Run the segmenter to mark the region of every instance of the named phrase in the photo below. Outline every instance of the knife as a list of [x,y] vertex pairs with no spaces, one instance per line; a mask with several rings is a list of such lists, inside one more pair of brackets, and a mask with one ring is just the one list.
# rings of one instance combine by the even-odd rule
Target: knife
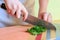
[[[31,15],[28,15],[28,18],[24,21],[33,25],[35,25],[42,26],[47,28],[48,29],[56,30],[55,26],[51,23],[48,22],[41,19],[38,19],[38,18]],[[6,7],[4,3],[2,3],[1,5],[1,9],[2,8],[6,10]]]
[[31,15],[28,15],[28,18],[24,21],[30,23],[31,24],[41,26],[46,27],[48,29],[52,29],[56,30],[55,26],[51,23],[48,22],[41,19],[38,19],[38,18]]

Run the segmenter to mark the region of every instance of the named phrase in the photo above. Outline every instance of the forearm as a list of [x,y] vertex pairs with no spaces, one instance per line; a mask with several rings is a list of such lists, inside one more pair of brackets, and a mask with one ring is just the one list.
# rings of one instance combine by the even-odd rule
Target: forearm
[[48,3],[48,0],[39,0],[39,11],[42,12],[46,12]]

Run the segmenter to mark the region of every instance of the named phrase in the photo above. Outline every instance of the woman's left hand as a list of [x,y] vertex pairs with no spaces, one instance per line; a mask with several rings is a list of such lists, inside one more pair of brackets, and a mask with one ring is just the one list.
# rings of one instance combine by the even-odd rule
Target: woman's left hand
[[42,19],[48,22],[52,22],[52,17],[50,13],[42,12],[44,13],[39,13],[38,16],[39,19]]

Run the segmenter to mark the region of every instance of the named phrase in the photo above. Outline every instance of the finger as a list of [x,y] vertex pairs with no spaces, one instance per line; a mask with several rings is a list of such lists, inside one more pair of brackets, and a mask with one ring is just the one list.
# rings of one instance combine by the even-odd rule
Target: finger
[[47,18],[48,22],[52,22],[52,17],[50,13],[48,16],[48,20]]
[[12,9],[11,12],[12,15],[14,15],[16,11],[17,10]]
[[10,13],[11,9],[10,10],[7,6],[6,9],[7,7],[7,12]]
[[10,15],[12,10],[11,6],[7,5],[9,6],[7,6],[6,5],[7,11]]
[[48,15],[48,13],[44,13],[43,16],[43,20],[47,21]]
[[39,19],[43,19],[43,15],[39,13],[38,16]]
[[10,10],[8,9],[7,10],[7,11],[10,15]]
[[24,22],[27,18],[28,16],[28,14],[23,11],[22,12]]
[[28,13],[26,9],[24,7],[22,10],[22,14],[24,15],[23,20],[25,21],[27,19],[28,15]]
[[6,5],[7,10],[10,9],[12,9],[11,5]]
[[19,18],[20,18],[21,14],[21,10],[19,8],[16,12],[16,17]]
[[13,9],[17,9],[17,5],[13,4],[12,7]]
[[9,9],[7,10],[8,14],[12,15],[11,12],[11,10]]
[[17,9],[16,5],[12,5],[12,14],[14,15]]
[[15,10],[11,9],[9,10],[7,10],[10,15],[13,15],[15,12]]

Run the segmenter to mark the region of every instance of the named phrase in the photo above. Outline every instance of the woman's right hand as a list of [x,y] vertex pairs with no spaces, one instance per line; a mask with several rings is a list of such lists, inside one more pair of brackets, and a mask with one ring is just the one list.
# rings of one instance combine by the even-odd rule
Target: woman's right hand
[[22,3],[18,0],[3,0],[5,1],[6,9],[7,7],[7,12],[12,15],[18,17],[16,18],[20,18],[21,14],[23,16],[23,20],[26,20],[28,16],[28,13],[26,9]]

